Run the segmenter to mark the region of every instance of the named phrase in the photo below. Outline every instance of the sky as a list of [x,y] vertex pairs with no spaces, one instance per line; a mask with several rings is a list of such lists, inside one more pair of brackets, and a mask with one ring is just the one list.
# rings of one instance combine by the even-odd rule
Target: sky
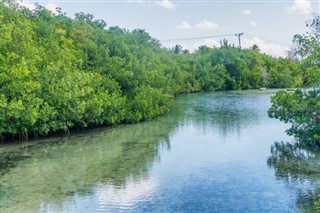
[[320,0],[223,0],[159,0],[155,1],[145,0],[58,0],[49,0],[29,1],[25,0],[23,4],[31,9],[34,8],[34,1],[54,12],[56,7],[60,7],[68,16],[73,17],[75,13],[80,12],[93,14],[96,19],[101,19],[106,22],[108,27],[113,26],[117,26],[131,30],[138,29],[144,29],[154,38],[158,39],[164,47],[170,48],[178,44],[192,52],[202,45],[219,47],[221,39],[226,39],[232,44],[239,46],[238,38],[235,34],[243,33],[240,38],[242,48],[250,48],[253,44],[257,44],[261,51],[273,56],[279,57],[280,56],[285,57],[287,52],[292,45],[292,39],[295,34],[304,34],[309,30],[306,26],[306,21],[311,20],[314,13],[320,13]]

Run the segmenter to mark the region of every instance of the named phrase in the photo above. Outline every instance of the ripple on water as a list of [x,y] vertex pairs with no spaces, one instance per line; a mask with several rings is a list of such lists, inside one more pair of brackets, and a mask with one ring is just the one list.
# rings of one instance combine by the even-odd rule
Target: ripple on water
[[[319,153],[312,152],[306,165],[294,158],[292,162],[282,160],[287,158],[280,155],[291,150],[284,146],[279,146],[275,156],[267,163],[270,154],[270,148],[276,140],[288,141],[293,140],[283,132],[288,126],[276,120],[268,118],[266,111],[270,105],[270,93],[239,91],[182,95],[178,97],[169,113],[154,120],[133,125],[124,125],[113,128],[101,128],[69,138],[40,141],[29,147],[21,146],[0,149],[1,156],[10,155],[8,168],[0,172],[0,203],[1,213],[12,212],[216,212],[301,212],[305,210],[305,206],[320,185],[319,175],[310,175],[306,169],[319,162]],[[297,171],[292,170],[297,162],[304,167]]]

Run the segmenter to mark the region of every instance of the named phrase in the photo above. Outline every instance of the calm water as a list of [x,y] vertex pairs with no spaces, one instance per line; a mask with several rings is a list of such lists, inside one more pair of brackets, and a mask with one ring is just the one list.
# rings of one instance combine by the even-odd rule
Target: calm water
[[[301,212],[305,211],[316,212],[317,209],[307,209],[309,198],[317,195],[315,190],[320,186],[318,168],[306,163],[305,172],[291,168],[289,163],[280,156],[277,161],[269,161],[271,154],[270,150],[275,141],[293,141],[284,132],[288,126],[274,119],[269,119],[267,113],[272,92],[246,91],[248,92],[223,92],[183,95],[176,100],[170,113],[155,120],[134,125],[129,125],[112,128],[103,128],[76,135],[69,138],[58,138],[13,145],[2,145],[0,151],[1,156],[0,185],[0,205],[2,213],[9,212]],[[319,153],[300,150],[300,154],[307,155],[305,160],[319,166]],[[278,145],[277,155],[282,150]],[[316,169],[312,172],[308,171],[311,167]],[[292,154],[294,161],[296,156]]]

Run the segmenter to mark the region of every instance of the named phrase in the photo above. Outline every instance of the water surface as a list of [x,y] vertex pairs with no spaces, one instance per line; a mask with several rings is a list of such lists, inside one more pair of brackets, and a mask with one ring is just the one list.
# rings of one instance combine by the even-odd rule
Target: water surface
[[[289,126],[267,116],[267,110],[270,106],[270,97],[274,91],[246,91],[242,92],[225,92],[190,94],[178,97],[169,113],[154,120],[133,125],[125,125],[112,128],[101,128],[74,135],[69,138],[57,138],[42,140],[15,145],[1,145],[0,196],[1,213],[8,212],[290,212],[317,211],[317,209],[308,209],[310,196],[317,196],[317,189],[320,185],[317,171],[311,172],[307,169],[295,174],[287,162],[272,158],[270,150],[275,141],[294,141],[284,132]],[[315,165],[319,165],[319,153],[311,152],[309,157]]]

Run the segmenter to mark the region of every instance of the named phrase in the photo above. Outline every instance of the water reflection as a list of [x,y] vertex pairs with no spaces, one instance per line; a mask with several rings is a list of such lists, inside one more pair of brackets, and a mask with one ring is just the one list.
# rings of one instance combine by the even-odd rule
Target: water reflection
[[149,198],[156,188],[158,184],[156,179],[152,178],[143,178],[139,180],[134,180],[130,179],[126,182],[125,186],[118,188],[112,185],[104,184],[98,185],[97,190],[98,202],[99,206],[98,210],[106,211],[111,208],[117,209],[121,208],[129,210],[133,208],[138,202],[144,201]]
[[196,125],[198,129],[202,129],[203,133],[214,130],[218,132],[223,139],[235,133],[238,137],[242,137],[246,134],[250,134],[250,128],[261,124],[261,119],[265,119],[265,113],[268,105],[264,104],[269,101],[269,96],[258,92],[238,92],[233,91],[229,92],[211,93],[196,97],[192,101],[188,103],[188,107],[185,113],[185,115],[182,125]]
[[56,204],[48,203],[42,204],[40,208],[42,212],[106,212],[117,212],[122,211],[131,212],[135,205],[140,202],[152,196],[158,185],[157,180],[153,178],[147,177],[142,177],[140,180],[128,178],[125,184],[121,186],[117,186],[109,183],[99,183],[92,189],[92,193],[87,195],[75,194],[72,199],[64,199],[64,201],[60,203],[54,203]]
[[[171,132],[176,126],[167,123],[150,121],[151,122],[114,128],[97,130],[89,133],[75,136],[68,139],[54,139],[8,151],[2,150],[0,157],[1,162],[0,173],[0,202],[1,212],[37,212],[40,205],[42,209],[58,209],[60,212],[59,206],[67,200],[76,200],[94,193],[97,184],[104,189],[114,190],[121,189],[118,194],[125,193],[129,194],[133,200],[135,196],[129,191],[135,188],[140,188],[141,184],[144,185],[142,180],[147,176],[150,165],[155,161],[160,160],[159,152],[163,149],[170,149],[170,143],[168,139]],[[154,185],[154,181],[144,181],[149,188]],[[150,189],[144,189],[140,193],[145,193]],[[103,183],[109,183],[104,187]]]
[[[176,100],[172,109],[168,114],[151,121],[134,125],[127,125],[114,128],[103,128],[66,138],[44,140],[24,146],[0,147],[0,203],[1,213],[9,212],[130,212],[298,212],[295,201],[297,197],[311,193],[320,173],[315,173],[307,178],[295,178],[301,186],[298,191],[284,184],[282,180],[293,183],[294,177],[287,168],[286,159],[293,158],[299,153],[308,161],[320,158],[317,153],[310,151],[281,151],[285,145],[280,144],[273,149],[273,157],[268,162],[277,172],[278,181],[274,177],[274,171],[266,166],[266,159],[269,155],[269,148],[272,142],[278,138],[282,140],[289,140],[284,131],[287,127],[282,123],[268,118],[267,110],[270,105],[270,94],[252,92],[226,92],[183,95]],[[282,158],[288,152],[295,153]],[[301,163],[301,170],[306,166]],[[282,161],[286,166],[280,166]],[[301,189],[303,193],[296,193]]]
[[320,149],[313,144],[309,144],[305,142],[301,141],[296,141],[295,143],[275,142],[271,149],[271,155],[267,161],[269,166],[275,169],[275,174],[277,178],[283,180],[289,184],[299,188],[297,195],[297,205],[302,211],[307,212],[320,212],[320,206],[315,206],[315,201],[320,199]]

